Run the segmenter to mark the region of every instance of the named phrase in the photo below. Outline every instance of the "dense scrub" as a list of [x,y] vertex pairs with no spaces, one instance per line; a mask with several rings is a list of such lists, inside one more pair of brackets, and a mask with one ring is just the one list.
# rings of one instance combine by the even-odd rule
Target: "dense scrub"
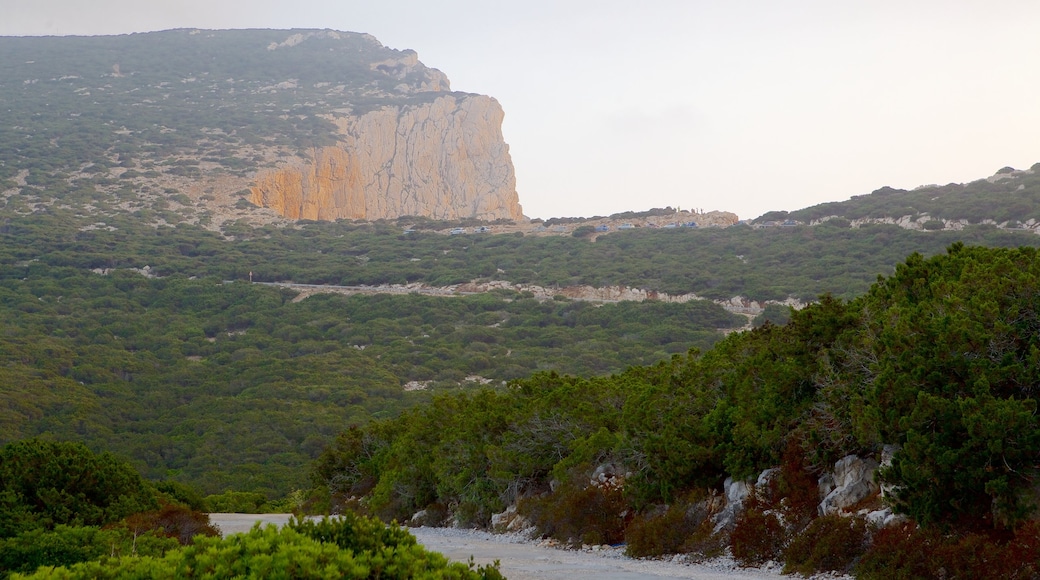
[[[1040,461],[1040,427],[1035,420],[1040,374],[1040,264],[1036,249],[991,249],[953,245],[945,255],[927,259],[915,254],[865,294],[848,302],[826,297],[793,315],[785,327],[770,325],[728,337],[710,350],[592,380],[548,373],[512,382],[507,390],[443,396],[398,418],[349,429],[316,462],[315,485],[328,491],[333,507],[355,497],[364,497],[360,505],[381,516],[404,518],[432,503],[452,507],[461,522],[486,526],[492,514],[517,501],[544,533],[568,542],[611,541],[628,526],[650,554],[663,549],[645,539],[653,518],[679,522],[694,513],[657,512],[699,489],[717,489],[724,477],[747,478],[779,464],[781,474],[770,496],[749,503],[731,535],[733,553],[751,562],[780,557],[789,549],[791,569],[847,568],[864,556],[862,551],[813,553],[814,537],[842,534],[867,546],[862,524],[813,523],[815,499],[806,499],[806,487],[815,490],[815,477],[847,453],[879,457],[883,444],[897,445],[892,465],[881,470],[880,478],[896,490],[892,505],[924,530],[972,532],[1000,555],[1035,537],[1033,483]],[[620,515],[645,514],[619,523],[607,513],[588,520],[588,505]],[[662,538],[672,548],[680,541]]]
[[[430,398],[427,393],[477,384],[475,375],[498,384],[541,368],[581,374],[604,374],[664,359],[695,344],[707,347],[722,337],[717,329],[742,324],[744,319],[707,302],[595,304],[562,300],[543,302],[514,293],[461,297],[319,295],[294,303],[294,292],[253,284],[176,276],[154,279],[124,270],[105,275],[31,263],[21,267],[0,266],[0,316],[5,322],[0,346],[0,443],[43,434],[81,441],[131,457],[148,478],[188,481],[211,495],[230,490],[257,492],[274,499],[306,484],[305,467],[345,423],[362,423],[373,417],[390,416]],[[412,380],[428,389],[406,392],[403,387]]]

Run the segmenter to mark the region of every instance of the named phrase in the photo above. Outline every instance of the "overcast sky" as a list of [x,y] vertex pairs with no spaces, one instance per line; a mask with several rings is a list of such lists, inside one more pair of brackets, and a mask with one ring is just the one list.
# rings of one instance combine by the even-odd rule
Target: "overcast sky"
[[749,219],[776,208],[789,210],[866,193],[885,185],[904,188],[933,183],[964,182],[987,176],[1007,165],[1024,170],[1040,160],[1040,3],[1035,0],[710,0],[149,0],[0,0],[0,35],[116,34],[179,28],[321,28],[370,33],[391,48],[416,50],[424,63],[447,73],[454,89],[491,95],[499,100],[507,113],[503,129],[516,167],[518,192],[526,215],[533,217],[587,216],[664,206],[727,210]]

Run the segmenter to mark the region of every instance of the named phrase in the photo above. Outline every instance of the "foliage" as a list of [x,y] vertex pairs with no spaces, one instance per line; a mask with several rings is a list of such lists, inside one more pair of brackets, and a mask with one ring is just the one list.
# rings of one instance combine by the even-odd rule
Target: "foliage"
[[[542,302],[512,294],[444,298],[417,296],[316,296],[294,303],[292,292],[264,286],[177,277],[151,279],[126,271],[105,276],[38,264],[27,269],[0,267],[0,312],[7,323],[0,341],[0,396],[6,405],[0,412],[0,443],[41,434],[80,441],[130,457],[147,477],[191,484],[208,494],[220,494],[232,488],[277,497],[306,484],[305,468],[344,423],[363,423],[376,416],[390,416],[430,398],[429,391],[454,390],[488,380],[498,384],[541,368],[587,374],[613,373],[631,365],[653,363],[695,344],[706,347],[719,338],[716,328],[740,324],[740,319],[711,304],[620,303],[602,305],[565,301]],[[401,387],[414,380],[428,389],[408,392]]]
[[744,507],[738,515],[734,528],[730,535],[730,546],[733,557],[740,564],[746,566],[759,566],[770,560],[776,560],[780,558],[789,540],[787,531],[775,511],[764,509],[764,504],[753,491],[745,500]]
[[161,556],[167,551],[175,549],[181,545],[176,540],[148,532],[134,533],[124,528],[102,529],[95,527],[74,527],[59,525],[52,530],[37,528],[24,531],[15,536],[0,540],[0,577],[6,578],[12,573],[31,573],[41,566],[65,566],[98,559],[107,556],[134,555],[139,556]]
[[157,507],[155,492],[128,463],[108,453],[95,454],[81,444],[34,439],[9,443],[0,450],[0,537],[10,537],[34,528],[51,529],[58,525],[83,526],[98,526],[114,522],[132,514]]
[[194,544],[161,556],[124,557],[79,563],[68,567],[42,568],[26,578],[197,578],[229,577],[330,578],[377,578],[394,579],[417,578],[474,579],[501,579],[497,567],[475,567],[449,562],[441,555],[425,551],[408,533],[398,531],[382,532],[383,524],[346,519],[310,525],[294,524],[279,529],[272,525],[262,528],[257,524],[250,532],[222,538],[198,537]]
[[[1040,345],[1040,263],[1033,248],[1006,250],[952,245],[947,254],[927,259],[914,255],[860,298],[845,301],[829,297],[791,314],[790,322],[729,335],[710,350],[592,380],[546,373],[511,382],[508,389],[439,396],[428,406],[393,419],[350,428],[315,464],[314,481],[342,500],[353,497],[381,516],[404,518],[430,504],[450,506],[459,520],[485,526],[489,516],[516,501],[543,533],[571,543],[628,533],[647,554],[675,545],[680,537],[648,539],[663,521],[679,521],[678,511],[655,516],[654,505],[669,504],[696,490],[719,489],[727,475],[742,480],[779,465],[773,485],[750,505],[730,539],[734,556],[749,563],[778,558],[793,533],[817,534],[830,523],[812,523],[818,503],[816,477],[846,454],[876,455],[884,444],[897,445],[893,464],[880,474],[894,489],[888,500],[922,526],[964,531],[1021,529],[1031,514],[1040,429],[1035,423]],[[825,553],[814,553],[800,542],[791,556],[792,566],[846,566],[855,556],[817,542]],[[606,470],[615,473],[610,494],[589,480]],[[860,537],[855,524],[847,533]]]
[[624,499],[621,488],[613,485],[589,485],[587,481],[581,481],[580,471],[573,480],[564,483],[552,493],[537,497],[526,498],[518,505],[518,512],[529,518],[542,536],[555,538],[572,546],[622,543],[625,538],[625,530],[629,519],[630,507]]
[[[984,522],[992,525],[1012,525],[1033,509],[1027,496],[1040,452],[1040,434],[1034,418],[1038,394],[1033,386],[1040,383],[1040,305],[1033,299],[1040,291],[1040,262],[1034,249],[995,250],[957,245],[946,256],[929,259],[914,255],[889,278],[880,282],[852,307],[869,314],[861,334],[842,350],[851,357],[841,382],[857,384],[850,401],[860,416],[858,435],[861,441],[880,440],[901,444],[891,467],[882,472],[883,479],[899,487],[894,505],[922,524]],[[876,361],[868,365],[857,365],[861,359]]]
[[210,520],[207,514],[181,505],[166,503],[158,510],[136,513],[114,525],[120,528],[124,528],[135,537],[143,533],[150,533],[157,536],[175,539],[182,545],[189,545],[196,536],[219,536],[219,530],[210,524]]
[[704,548],[697,545],[699,539],[710,535],[713,527],[712,516],[713,497],[698,493],[691,493],[660,509],[653,509],[646,513],[635,516],[625,529],[625,554],[631,557],[655,557],[687,551],[704,552]]
[[1035,521],[1020,528],[1010,537],[973,533],[958,535],[947,535],[935,528],[919,528],[911,524],[881,529],[874,535],[873,543],[854,569],[856,577],[866,579],[951,578],[999,578],[1018,579],[1035,578],[1040,571],[1040,529]]
[[827,515],[815,519],[803,530],[792,538],[784,551],[784,573],[796,573],[808,576],[820,572],[830,572],[849,573],[856,562],[865,552],[869,544],[870,531],[863,519],[854,517],[850,518],[834,515]]
[[917,218],[926,229],[942,226],[941,220],[962,220],[976,225],[986,219],[998,224],[1012,222],[1018,223],[1040,218],[1038,211],[1040,199],[1040,178],[1035,171],[1017,172],[1004,168],[997,172],[1001,179],[982,179],[964,184],[933,185],[923,186],[910,191],[884,187],[866,195],[853,196],[849,201],[826,203],[790,212],[770,212],[758,218],[755,222],[793,220],[807,223],[834,216],[849,220],[878,219],[886,218],[896,220],[905,216]]
[[264,507],[268,502],[267,498],[263,493],[249,492],[242,492],[229,490],[221,494],[207,496],[204,500],[206,511],[218,513],[265,513]]

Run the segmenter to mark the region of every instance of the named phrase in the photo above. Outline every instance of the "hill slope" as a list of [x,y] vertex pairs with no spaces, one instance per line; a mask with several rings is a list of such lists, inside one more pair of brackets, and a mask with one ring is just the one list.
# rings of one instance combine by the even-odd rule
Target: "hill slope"
[[246,30],[224,31],[174,30],[162,32],[105,37],[0,38],[0,98],[6,104],[0,131],[0,192],[23,212],[51,205],[59,192],[64,204],[99,214],[119,209],[174,211],[181,216],[148,216],[157,223],[188,221],[218,226],[228,217],[256,215],[245,200],[268,206],[293,219],[379,218],[412,215],[517,219],[521,217],[511,162],[500,129],[503,112],[496,101],[484,96],[450,92],[447,76],[420,63],[415,52],[387,49],[370,35],[322,30]]

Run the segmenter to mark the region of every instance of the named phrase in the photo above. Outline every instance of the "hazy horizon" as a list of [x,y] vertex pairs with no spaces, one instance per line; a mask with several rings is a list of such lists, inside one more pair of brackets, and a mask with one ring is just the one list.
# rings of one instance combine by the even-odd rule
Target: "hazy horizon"
[[907,189],[930,183],[966,182],[988,176],[1006,165],[1025,170],[1039,161],[1040,108],[1032,102],[1039,82],[1031,73],[1040,59],[1039,4],[1016,0],[995,3],[919,1],[839,4],[817,1],[771,2],[760,0],[727,3],[669,0],[650,1],[637,8],[619,1],[505,2],[493,5],[472,0],[367,2],[194,0],[148,5],[127,0],[101,0],[87,4],[63,0],[1,0],[0,36],[120,34],[177,28],[322,28],[369,33],[391,48],[416,50],[424,64],[447,73],[453,90],[492,95],[507,112],[503,130],[513,158],[523,212],[530,217],[591,216],[658,207],[732,211],[745,218],[863,195],[883,186]]

